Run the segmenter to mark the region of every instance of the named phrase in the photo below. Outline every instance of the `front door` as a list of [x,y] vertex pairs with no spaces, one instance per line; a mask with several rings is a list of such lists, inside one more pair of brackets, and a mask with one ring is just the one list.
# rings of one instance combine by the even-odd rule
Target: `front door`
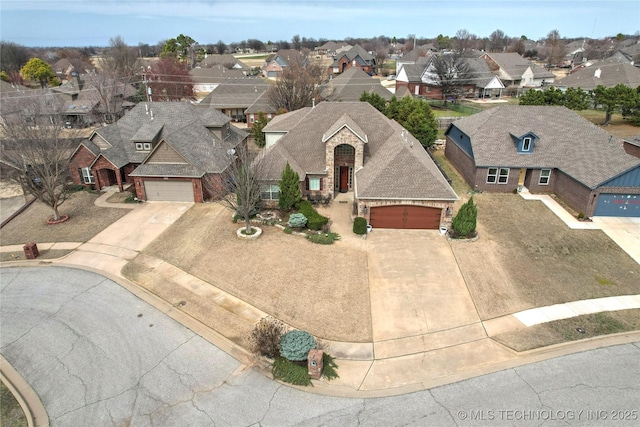
[[527,169],[525,168],[521,168],[519,176],[518,185],[518,187],[520,187],[524,186],[526,173]]
[[349,170],[349,166],[341,166],[340,169],[340,175],[339,190],[342,194],[348,191]]

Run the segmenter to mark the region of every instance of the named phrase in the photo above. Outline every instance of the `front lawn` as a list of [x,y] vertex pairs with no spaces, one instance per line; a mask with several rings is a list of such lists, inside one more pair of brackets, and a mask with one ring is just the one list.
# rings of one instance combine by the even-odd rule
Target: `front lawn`
[[525,201],[519,195],[482,193],[473,196],[478,208],[478,223],[479,239],[475,242],[452,242],[452,247],[481,319],[485,320],[527,309],[585,299],[640,293],[640,266],[600,230],[571,230],[540,201]]

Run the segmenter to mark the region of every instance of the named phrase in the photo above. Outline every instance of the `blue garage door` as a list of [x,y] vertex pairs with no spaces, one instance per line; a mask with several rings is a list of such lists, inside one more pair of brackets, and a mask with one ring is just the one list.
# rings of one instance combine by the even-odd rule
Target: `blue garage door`
[[600,194],[596,206],[593,216],[635,217],[640,217],[640,195],[634,194]]

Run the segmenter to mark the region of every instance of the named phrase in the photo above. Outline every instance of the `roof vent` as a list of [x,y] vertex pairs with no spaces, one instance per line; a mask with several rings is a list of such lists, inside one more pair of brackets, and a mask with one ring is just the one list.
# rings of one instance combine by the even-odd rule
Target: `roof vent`
[[601,70],[599,67],[594,73],[594,77],[596,78],[600,78],[601,74]]

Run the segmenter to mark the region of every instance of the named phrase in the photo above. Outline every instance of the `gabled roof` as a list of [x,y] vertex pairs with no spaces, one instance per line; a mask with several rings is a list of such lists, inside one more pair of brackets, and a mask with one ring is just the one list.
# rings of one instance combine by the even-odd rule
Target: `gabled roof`
[[334,64],[338,62],[342,57],[346,57],[349,62],[359,57],[367,64],[374,64],[376,59],[359,45],[352,46],[352,48],[345,52],[336,56],[336,61],[334,61]]
[[[606,87],[612,87],[621,84],[634,88],[640,86],[640,69],[630,64],[620,63],[605,63],[601,62],[596,65],[580,69],[556,82],[556,85],[560,87],[568,87],[581,88],[587,91],[595,89],[598,85],[602,85]],[[596,77],[597,70],[600,70],[600,78]]]
[[363,92],[379,94],[384,99],[389,101],[392,97],[392,93],[382,85],[379,79],[375,79],[357,67],[351,67],[341,74],[335,77],[321,87],[321,93],[323,98],[329,101],[358,102]]
[[[355,172],[355,184],[357,198],[392,198],[422,200],[436,199],[443,200],[456,200],[457,197],[427,153],[416,139],[394,121],[390,120],[368,103],[360,102],[323,102],[312,108],[308,108],[294,115],[295,112],[282,115],[281,122],[290,121],[291,127],[280,126],[276,123],[272,129],[284,130],[288,132],[264,153],[264,160],[268,167],[263,176],[265,180],[279,181],[284,166],[287,160],[302,180],[309,174],[327,174],[333,171],[327,171],[326,146],[326,138],[338,131],[342,132],[346,129],[362,138],[366,134],[363,168]],[[265,128],[265,132],[269,131],[272,121]]]
[[504,73],[506,77],[511,80],[519,80],[527,69],[527,68],[531,68],[535,78],[551,78],[556,76],[545,69],[537,66],[521,56],[516,52],[509,52],[507,53],[486,53],[485,55],[493,60],[500,68],[501,73]]
[[228,65],[233,64],[233,69],[239,69],[249,71],[250,67],[237,58],[230,54],[209,54],[199,64],[201,68],[211,68],[217,65],[224,66]]
[[228,78],[223,81],[210,93],[202,100],[200,104],[207,105],[217,109],[230,108],[246,108],[253,104],[269,87],[269,83],[260,77],[244,77],[240,78]]
[[[545,106],[499,106],[456,121],[450,125],[450,129],[454,127],[459,129],[470,138],[475,163],[477,167],[557,168],[590,188],[594,188],[616,176],[640,165],[640,160],[626,153],[620,140],[565,107]],[[511,135],[524,135],[532,131],[539,137],[532,152],[527,154],[518,154],[513,142]]]
[[216,64],[206,68],[195,68],[189,71],[189,73],[195,83],[220,83],[230,78],[242,78],[246,76],[246,70],[240,69],[230,69],[221,64]]
[[280,58],[284,62],[285,66],[291,66],[292,64],[297,63],[300,65],[304,65],[306,58],[302,55],[300,51],[293,49],[281,49],[275,53],[268,56],[265,60],[265,65],[271,62],[277,58]]
[[229,160],[225,150],[233,148],[245,138],[247,133],[230,126],[231,135],[222,140],[210,128],[218,129],[228,125],[230,120],[227,116],[212,108],[195,106],[187,102],[159,102],[155,103],[140,103],[114,124],[97,129],[95,132],[112,146],[99,152],[118,168],[130,163],[144,165],[149,153],[137,151],[135,147],[135,140],[154,140],[159,142],[156,148],[162,144],[168,144],[183,158],[187,161],[189,165],[157,164],[148,164],[135,170],[132,176],[201,176],[207,173],[219,173],[228,166]]
[[275,107],[273,107],[269,98],[266,91],[265,91],[245,110],[245,114],[256,113],[262,112],[266,114],[270,113],[274,113],[277,111]]

